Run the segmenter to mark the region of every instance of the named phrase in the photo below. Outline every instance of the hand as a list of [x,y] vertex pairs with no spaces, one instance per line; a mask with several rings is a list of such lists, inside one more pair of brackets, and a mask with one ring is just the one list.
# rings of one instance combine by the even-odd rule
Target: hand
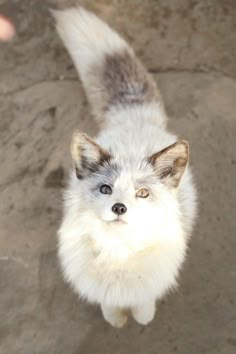
[[12,23],[7,19],[1,15],[0,16],[0,41],[7,41],[11,40],[15,33],[15,29]]

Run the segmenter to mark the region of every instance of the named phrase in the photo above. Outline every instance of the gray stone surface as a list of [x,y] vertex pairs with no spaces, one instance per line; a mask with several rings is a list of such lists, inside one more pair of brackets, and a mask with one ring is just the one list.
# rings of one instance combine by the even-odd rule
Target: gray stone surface
[[72,132],[77,127],[93,136],[97,130],[70,59],[55,33],[47,8],[51,6],[65,6],[73,2],[64,0],[39,1],[35,0],[0,1],[0,11],[10,16],[17,24],[18,34],[11,44],[0,44],[0,160],[1,164],[0,183],[0,354],[7,354],[173,354],[233,354],[236,350],[236,314],[235,309],[236,287],[236,236],[235,199],[236,159],[235,155],[236,137],[236,2],[215,0],[198,1],[156,0],[120,0],[80,1],[110,23],[129,40],[146,66],[158,80],[170,118],[169,125],[171,129],[190,141],[192,164],[199,193],[199,216],[190,247],[188,259],[182,273],[179,289],[160,304],[155,320],[147,327],[142,327],[130,320],[127,327],[122,330],[113,329],[104,322],[98,308],[80,302],[61,278],[56,258],[56,234],[61,214],[61,189],[66,178],[66,171],[70,164],[69,145]]

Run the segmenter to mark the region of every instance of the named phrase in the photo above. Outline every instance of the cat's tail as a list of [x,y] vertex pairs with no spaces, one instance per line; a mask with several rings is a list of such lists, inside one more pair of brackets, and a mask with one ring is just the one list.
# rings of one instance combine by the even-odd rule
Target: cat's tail
[[80,7],[76,8],[71,8],[61,11],[52,11],[56,21],[56,28],[70,54],[83,84],[94,114],[100,121],[105,120],[107,116],[111,117],[111,112],[116,112],[125,110],[129,110],[137,112],[148,112],[163,126],[165,122],[165,115],[162,107],[161,100],[156,84],[143,67],[128,44],[114,31],[111,28],[92,13]]

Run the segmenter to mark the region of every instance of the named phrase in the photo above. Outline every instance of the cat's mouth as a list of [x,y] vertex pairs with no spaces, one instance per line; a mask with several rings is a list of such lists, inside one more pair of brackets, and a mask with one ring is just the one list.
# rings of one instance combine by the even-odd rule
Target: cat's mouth
[[124,220],[118,217],[119,218],[117,218],[111,221],[113,222],[111,223],[118,224],[123,225],[121,224],[125,225],[128,223]]

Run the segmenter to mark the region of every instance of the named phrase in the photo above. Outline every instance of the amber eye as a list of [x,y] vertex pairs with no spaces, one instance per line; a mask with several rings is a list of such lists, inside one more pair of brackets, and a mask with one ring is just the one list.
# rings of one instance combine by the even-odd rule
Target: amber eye
[[112,189],[109,185],[105,184],[100,187],[100,192],[103,194],[112,194]]
[[136,193],[136,197],[145,198],[147,198],[149,196],[149,192],[147,188],[143,188],[141,189]]

